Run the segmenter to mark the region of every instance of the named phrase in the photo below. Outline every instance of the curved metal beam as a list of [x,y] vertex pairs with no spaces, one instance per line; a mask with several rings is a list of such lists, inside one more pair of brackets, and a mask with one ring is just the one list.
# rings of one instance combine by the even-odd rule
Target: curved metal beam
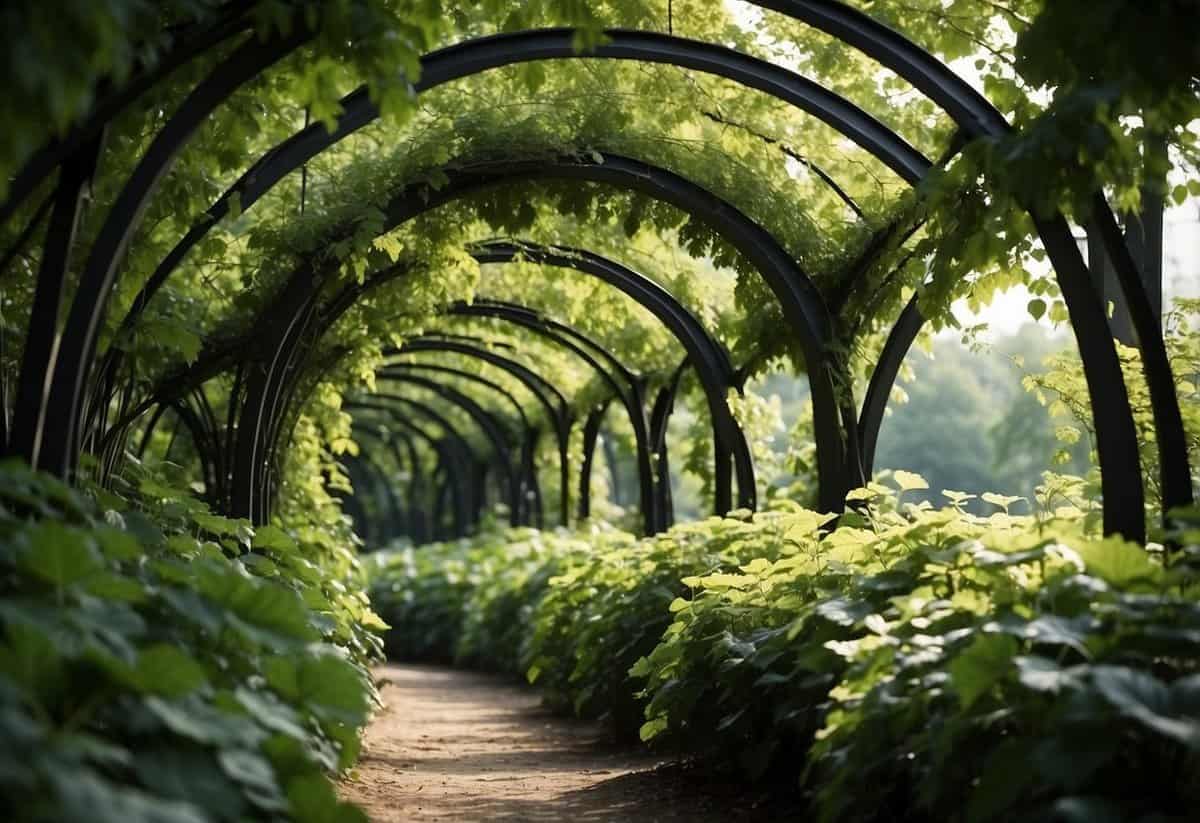
[[[403,395],[376,393],[370,396],[374,402],[356,401],[355,406],[381,409],[388,408],[388,404],[401,404],[412,409],[441,427],[464,458],[456,477],[467,485],[471,523],[478,525],[481,519],[484,500],[486,471],[492,464],[480,457],[461,432],[451,421],[429,404]],[[493,440],[488,428],[479,425],[492,448],[495,461],[507,461],[507,456],[497,441]],[[393,419],[403,421],[396,410],[392,410]]]
[[[94,360],[95,347],[107,303],[115,283],[118,264],[141,221],[141,216],[158,184],[173,164],[177,155],[198,128],[207,121],[212,112],[244,84],[311,38],[312,32],[304,25],[296,24],[290,34],[261,41],[255,37],[222,61],[190,94],[154,138],[115,201],[92,246],[91,253],[81,273],[59,345],[38,364],[49,388],[45,405],[57,413],[43,422],[41,434],[42,449],[37,465],[67,477],[74,470],[84,389]],[[18,403],[40,404],[41,397],[18,398]]]
[[[452,404],[464,410],[479,427],[492,445],[495,461],[501,470],[504,484],[508,491],[511,526],[520,525],[521,485],[511,463],[512,444],[506,431],[499,421],[472,398],[444,384],[413,374],[384,374],[380,375],[388,380],[420,387],[432,392]],[[373,395],[385,400],[394,400],[400,397],[376,391]]]
[[[539,264],[572,269],[595,277],[616,288],[652,313],[673,335],[686,351],[704,390],[715,435],[728,445],[733,454],[738,475],[738,507],[756,509],[754,470],[749,446],[728,405],[728,391],[741,391],[737,372],[724,348],[707,331],[695,316],[658,283],[626,266],[596,253],[567,246],[492,241],[474,245],[470,251],[479,263],[506,263],[520,258]],[[732,507],[727,483],[716,485],[715,512],[722,516]]]
[[477,359],[504,371],[521,382],[544,408],[551,420],[570,421],[570,404],[560,390],[542,376],[515,360],[498,354],[490,349],[500,347],[496,343],[467,335],[443,335],[425,334],[405,342],[402,348],[384,350],[385,357],[393,357],[405,354],[425,352],[436,353],[453,353]]
[[[1078,344],[1088,387],[1101,471],[1105,533],[1118,533],[1140,543],[1145,537],[1144,502],[1137,434],[1124,381],[1103,305],[1065,219],[1060,214],[1034,221],[1056,274]],[[834,0],[751,0],[762,7],[772,9],[813,26],[849,44],[899,75],[944,109],[968,137],[1003,137],[1012,129],[1000,112],[945,64],[898,33],[865,14]],[[1171,367],[1162,342],[1161,327],[1128,248],[1119,232],[1111,230],[1116,221],[1102,195],[1096,194],[1092,216],[1100,228],[1101,237],[1127,301],[1143,355],[1143,371],[1153,399],[1163,488],[1164,518],[1168,510],[1167,501],[1185,505],[1193,500],[1186,443]]]
[[[387,414],[391,421],[405,429],[413,435],[426,441],[438,456],[439,466],[449,472],[457,482],[453,483],[455,519],[456,527],[461,534],[465,534],[474,519],[472,515],[473,503],[473,491],[467,483],[469,473],[477,461],[468,443],[453,427],[447,428],[434,420],[435,425],[439,425],[445,433],[445,440],[436,438],[402,415],[397,407],[379,403],[363,403],[349,400],[344,407]],[[379,429],[374,430],[359,421],[351,426],[373,435],[381,442],[386,442],[386,437]]]
[[643,518],[643,527],[646,534],[655,534],[663,528],[654,490],[654,478],[643,384],[609,352],[608,357],[621,368],[625,382],[624,387],[581,343],[586,343],[591,348],[606,351],[597,343],[574,329],[554,322],[523,306],[494,302],[477,302],[473,304],[457,303],[451,306],[447,313],[462,316],[499,319],[525,328],[567,349],[587,363],[618,398],[624,407],[634,432],[639,481],[639,503]]
[[586,520],[590,517],[591,499],[591,493],[590,484],[596,444],[602,422],[610,404],[607,402],[591,410],[586,418],[583,430],[582,457],[580,472],[579,489],[578,516],[581,521]]
[[[439,469],[450,470],[456,463],[457,458],[446,442],[432,436],[410,421],[402,419],[393,413],[391,421],[399,424],[401,431],[370,425],[360,419],[352,422],[352,430],[367,435],[397,453],[396,440],[405,444],[410,456],[410,464],[414,467],[409,485],[409,510],[421,516],[419,520],[414,517],[412,523],[420,527],[420,536],[413,535],[415,542],[431,539],[431,527],[426,518],[432,511],[435,491],[432,486],[432,474],[427,477],[420,472],[413,437],[424,440],[436,456],[438,463],[434,473]],[[469,521],[463,487],[457,484],[454,488],[454,513],[455,528],[465,535]],[[422,491],[429,508],[423,510],[418,501]]]
[[[450,376],[478,384],[498,394],[505,399],[515,412],[520,421],[523,441],[520,475],[522,485],[531,489],[539,487],[536,469],[532,463],[532,450],[538,434],[537,430],[531,423],[522,405],[514,395],[502,386],[476,373],[437,364],[393,361],[376,373],[386,378],[397,371],[422,371]],[[569,514],[569,491],[564,487],[560,496],[561,525],[567,525]],[[564,478],[568,472],[568,454],[562,437],[558,435],[560,471]],[[557,436],[560,431],[556,421],[550,420]]]
[[[846,99],[789,70],[721,46],[652,32],[616,30],[606,32],[606,42],[589,52],[579,52],[575,46],[575,31],[566,27],[501,34],[460,43],[422,57],[421,79],[412,86],[417,95],[446,83],[503,66],[532,61],[557,59],[600,58],[662,63],[712,74],[766,93],[814,115],[877,157],[910,184],[918,182],[930,168],[930,161],[899,136]],[[366,87],[360,87],[340,100],[341,116],[332,133],[315,123],[272,148],[257,161],[206,212],[202,220],[169,253],[134,302],[135,311],[140,311],[184,257],[230,210],[235,200],[242,211],[249,209],[278,182],[328,148],[378,119],[379,113]]]
[[[389,540],[403,528],[406,518],[404,510],[394,488],[387,478],[387,474],[375,459],[364,453],[356,455],[343,455],[342,462],[350,472],[352,465],[364,473],[364,491],[370,491],[377,503],[384,502],[389,510],[390,522],[386,521],[379,525],[378,533],[374,536],[377,543],[383,543]],[[380,501],[380,492],[386,500]]]
[[902,365],[915,340],[926,321],[918,306],[917,296],[914,295],[905,306],[886,340],[875,369],[872,373],[863,403],[859,422],[860,450],[865,471],[872,475],[878,438],[891,393]]

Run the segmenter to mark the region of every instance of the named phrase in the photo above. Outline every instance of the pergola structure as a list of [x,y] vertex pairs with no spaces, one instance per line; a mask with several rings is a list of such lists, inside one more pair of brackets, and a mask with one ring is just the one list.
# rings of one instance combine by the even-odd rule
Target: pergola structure
[[[174,410],[201,456],[208,497],[229,515],[268,522],[292,423],[312,387],[324,334],[363,297],[406,276],[404,264],[379,267],[330,296],[338,263],[313,254],[291,271],[245,337],[208,343],[197,358],[141,392],[119,347],[102,345],[101,334],[150,197],[204,121],[230,97],[318,34],[300,13],[287,33],[257,38],[243,4],[228,3],[215,18],[173,33],[166,53],[121,81],[99,80],[91,108],[64,138],[48,142],[32,155],[10,184],[0,220],[11,220],[53,179],[36,288],[19,381],[0,437],[7,452],[69,479],[86,453],[95,456],[106,478],[122,460],[128,439]],[[650,159],[595,151],[547,156],[453,160],[439,169],[439,185],[417,180],[393,193],[376,228],[380,236],[478,193],[529,181],[603,184],[673,206],[709,226],[755,268],[772,293],[803,356],[812,392],[820,508],[838,512],[849,491],[869,479],[885,404],[904,357],[925,322],[914,295],[894,325],[860,404],[854,397],[844,349],[849,295],[889,239],[911,229],[899,222],[882,230],[844,282],[823,290],[772,232],[716,192]],[[571,473],[579,471],[579,510],[587,512],[587,480],[604,410],[586,412],[582,465],[571,467],[567,447],[576,418],[570,399],[515,352],[427,333],[390,354],[379,395],[347,406],[356,415],[392,421],[384,430],[364,420],[355,430],[408,466],[411,488],[397,495],[370,454],[349,465],[362,485],[384,488],[394,530],[408,529],[419,538],[464,531],[479,518],[489,476],[504,496],[513,523],[540,522],[542,509],[532,454],[539,434],[499,384],[427,358],[447,351],[502,369],[533,392],[549,420],[560,463],[559,518],[569,518]],[[860,51],[919,90],[951,117],[958,131],[950,155],[929,159],[891,129],[839,94],[786,68],[721,45],[648,31],[608,30],[599,46],[581,53],[571,28],[538,29],[468,39],[424,55],[412,95],[498,68],[537,61],[608,60],[663,64],[723,78],[817,117],[915,188],[973,139],[1002,136],[1011,128],[997,109],[938,59],[862,12],[834,0],[765,0],[754,4],[818,29]],[[467,250],[481,265],[523,260],[585,272],[644,306],[683,345],[687,362],[652,400],[640,374],[568,324],[499,296],[445,307],[448,315],[490,318],[535,333],[586,362],[610,389],[635,433],[643,529],[652,533],[671,523],[665,431],[683,368],[694,371],[712,420],[715,471],[714,511],[738,507],[755,507],[754,472],[748,445],[727,400],[741,388],[740,369],[710,330],[662,286],[587,246],[587,237],[563,237],[560,245],[485,241]],[[1134,419],[1101,294],[1062,215],[1034,220],[1069,312],[1090,391],[1102,480],[1105,531],[1143,540],[1145,508]],[[1135,257],[1102,193],[1097,192],[1089,239],[1113,267],[1135,332],[1154,409],[1164,511],[1191,502],[1192,490],[1181,415],[1157,313],[1142,277],[1149,261]],[[280,182],[381,115],[365,86],[344,97],[335,130],[314,122],[257,158],[245,157],[245,172],[165,254],[116,327],[130,330],[181,265],[231,211],[247,212]],[[117,117],[174,71],[219,48],[233,48],[164,119],[95,232],[80,229],[87,185],[104,159],[104,132]],[[227,415],[220,420],[199,389],[208,381],[230,374],[233,387]],[[488,407],[445,382],[452,377],[481,383],[493,397]],[[414,441],[427,443],[438,456],[437,468],[418,463]],[[448,407],[470,419],[475,432],[463,432]],[[355,231],[349,224],[334,231],[334,241]]]

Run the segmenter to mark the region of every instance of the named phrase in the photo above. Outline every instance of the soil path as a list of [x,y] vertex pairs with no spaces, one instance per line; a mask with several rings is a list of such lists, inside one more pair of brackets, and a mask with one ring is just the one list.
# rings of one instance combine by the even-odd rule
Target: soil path
[[390,665],[378,670],[385,706],[367,730],[362,758],[355,773],[342,784],[342,796],[363,806],[375,823],[422,820],[485,821],[505,820],[590,822],[595,821],[742,821],[756,818],[749,799],[696,791],[696,780],[683,777],[677,771],[656,769],[659,763],[652,755],[606,743],[598,727],[557,718],[540,706],[537,693],[492,676],[428,666]]

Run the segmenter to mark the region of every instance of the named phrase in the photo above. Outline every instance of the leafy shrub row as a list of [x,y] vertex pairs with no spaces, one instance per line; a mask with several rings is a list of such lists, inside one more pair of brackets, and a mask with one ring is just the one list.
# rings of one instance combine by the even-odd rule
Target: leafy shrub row
[[[1072,484],[1050,476],[1032,517],[970,515],[961,509],[967,496],[948,493],[951,506],[903,505],[902,497],[876,484],[855,493],[856,509],[829,531],[826,517],[786,504],[748,520],[710,518],[643,541],[615,531],[580,535],[522,533],[378,554],[372,561],[374,603],[394,627],[388,647],[405,656],[438,657],[528,676],[556,706],[609,720],[617,731],[736,765],[749,776],[798,780],[820,820],[1185,820],[1200,797],[1200,531],[1182,533],[1183,548],[1172,554],[1090,534],[1089,506],[1068,502]],[[902,489],[924,485],[918,477],[896,473]],[[1014,501],[988,496],[998,510]]]
[[0,819],[15,821],[94,821],[98,823],[191,823],[256,820],[363,821],[361,810],[338,801],[327,775],[349,766],[358,752],[359,734],[374,700],[366,665],[379,655],[382,624],[370,609],[350,544],[326,525],[300,522],[254,530],[248,523],[213,516],[202,504],[147,474],[112,492],[84,494],[17,464],[0,464],[0,739]]

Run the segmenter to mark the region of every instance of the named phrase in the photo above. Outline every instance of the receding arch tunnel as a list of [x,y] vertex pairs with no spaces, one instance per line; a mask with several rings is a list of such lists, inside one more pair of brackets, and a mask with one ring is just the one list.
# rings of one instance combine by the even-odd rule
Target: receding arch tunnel
[[[55,169],[61,177],[46,239],[12,426],[3,433],[11,451],[67,476],[74,471],[82,448],[104,448],[102,464],[111,469],[133,420],[163,402],[175,401],[169,390],[132,405],[133,410],[109,425],[105,408],[119,385],[120,350],[112,348],[98,364],[95,347],[124,251],[133,239],[148,200],[205,118],[248,82],[309,41],[314,33],[303,25],[284,35],[243,43],[199,83],[151,141],[96,234],[56,345],[57,314],[84,187],[95,168],[100,135],[109,121],[172,71],[247,30],[248,22],[233,12],[207,27],[189,28],[155,68],[139,72],[119,89],[107,90],[65,139],[44,145],[18,170],[0,215],[11,216]],[[656,195],[716,224],[771,284],[804,351],[813,386],[822,508],[837,509],[845,492],[869,471],[873,431],[899,352],[914,335],[920,316],[915,303],[903,314],[860,415],[837,364],[834,325],[818,291],[764,229],[738,215],[729,223],[728,204],[661,169],[636,181],[631,159],[609,156],[594,167],[555,161],[561,177],[618,182]],[[1054,268],[1079,344],[1091,397],[1104,489],[1106,530],[1140,538],[1144,532],[1138,449],[1124,381],[1099,300],[1064,219],[1052,215],[1034,221]],[[922,179],[931,164],[894,133],[847,100],[787,70],[724,47],[651,33],[613,30],[588,56],[664,63],[718,75],[772,95],[832,125],[912,184]],[[296,374],[304,370],[303,341],[316,308],[315,294],[300,286],[283,292],[276,309],[290,321],[278,334],[265,368],[239,369],[238,398],[246,416],[231,456],[220,456],[220,478],[230,477],[232,512],[260,520],[269,514],[267,468],[284,433],[279,422],[293,404]],[[998,111],[937,59],[860,11],[826,0],[756,3],[814,27],[866,54],[914,86],[953,118],[966,139],[1002,135],[1010,128]],[[1193,494],[1177,395],[1159,328],[1134,261],[1101,194],[1096,196],[1094,232],[1112,260],[1141,343],[1144,374],[1152,393],[1165,508],[1188,503]],[[326,135],[310,127],[267,154],[227,192],[152,274],[127,320],[132,324],[173,269],[237,198],[247,207],[291,171],[378,115],[364,90],[346,97],[337,129]],[[510,63],[578,57],[570,30],[536,30],[469,41],[428,55],[414,92]],[[453,181],[464,189],[495,183],[466,174]],[[392,204],[390,225],[404,219],[404,205]],[[519,173],[520,161],[506,161],[508,176]],[[545,172],[526,168],[525,177],[540,178]],[[208,438],[214,448],[228,438]]]

